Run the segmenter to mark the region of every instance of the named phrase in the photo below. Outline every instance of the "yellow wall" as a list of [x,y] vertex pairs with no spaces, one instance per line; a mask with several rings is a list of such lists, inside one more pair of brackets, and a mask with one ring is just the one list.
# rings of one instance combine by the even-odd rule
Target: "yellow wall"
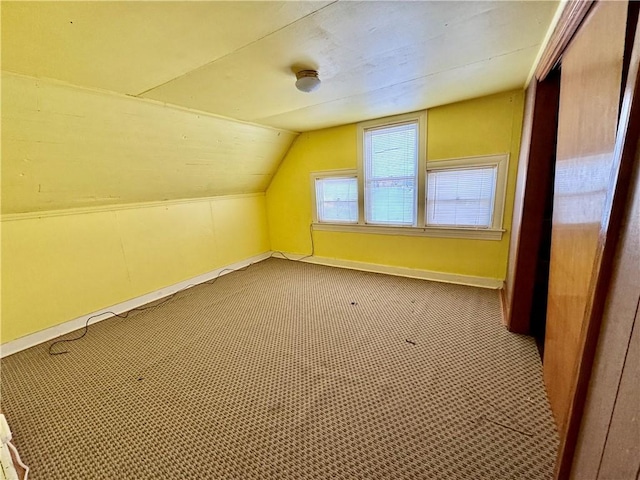
[[[150,292],[269,250],[264,188],[296,134],[163,105],[159,103],[2,72],[2,265],[0,342],[6,342]],[[228,196],[256,192],[257,196]]]
[[[310,252],[309,225],[311,221],[310,171],[356,167],[356,125],[347,126],[301,134],[283,161],[266,194],[210,198],[152,204],[136,204],[9,215],[2,217],[1,339],[3,343],[156,290],[271,249],[297,253]],[[327,232],[315,232],[316,255],[386,265],[502,279],[506,271],[508,232],[502,241],[487,241]],[[428,114],[428,159],[434,160],[452,157],[510,152],[511,158],[505,217],[505,227],[510,226],[523,105],[523,93],[516,91],[432,109]],[[113,137],[93,135],[91,148],[97,151],[107,147]],[[72,152],[77,146],[72,136],[65,140]],[[60,192],[61,197],[74,197],[73,188]],[[66,169],[57,172],[60,181],[65,181]],[[7,211],[16,211],[5,202],[3,207]]]
[[[427,118],[427,155],[429,161],[458,157],[505,153],[510,153],[510,160],[504,220],[504,226],[507,230],[501,241],[400,236],[318,231],[314,232],[315,252],[317,256],[385,265],[497,279],[505,279],[509,239],[524,102],[523,91],[517,90],[430,109]],[[311,249],[309,226],[312,220],[310,173],[329,169],[356,168],[357,126],[354,124],[301,134],[295,141],[267,190],[267,207],[272,250],[308,254]]]
[[134,205],[130,208],[71,210],[39,215],[9,215],[3,217],[1,234],[2,274],[2,306],[1,343],[62,323],[83,315],[136,297],[269,250],[265,195],[252,195],[203,199],[174,203]]

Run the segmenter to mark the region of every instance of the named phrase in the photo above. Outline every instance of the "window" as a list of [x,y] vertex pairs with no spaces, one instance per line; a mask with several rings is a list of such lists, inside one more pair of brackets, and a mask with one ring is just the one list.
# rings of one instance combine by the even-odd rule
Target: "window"
[[345,223],[358,223],[358,193],[357,176],[354,170],[351,176],[344,175],[344,172],[339,172],[334,176],[328,175],[328,172],[312,175],[314,185],[313,186],[315,195],[316,213],[316,217],[313,221],[320,222]]
[[500,229],[502,222],[502,212],[506,179],[507,155],[477,157],[429,162],[427,166],[426,225],[430,227],[489,229]]
[[313,211],[314,228],[327,231],[341,231],[396,235],[427,236],[500,240],[504,231],[502,225],[508,163],[508,154],[430,161],[426,162],[426,111],[364,122],[358,124],[358,170],[340,170],[312,173]]
[[487,228],[491,226],[492,222],[495,186],[497,174],[497,167],[489,166],[490,167],[433,170],[427,172],[427,225],[466,227],[480,227]]
[[365,219],[366,223],[381,224],[416,225],[418,153],[418,120],[402,124],[365,129],[363,133],[364,141],[364,167]]

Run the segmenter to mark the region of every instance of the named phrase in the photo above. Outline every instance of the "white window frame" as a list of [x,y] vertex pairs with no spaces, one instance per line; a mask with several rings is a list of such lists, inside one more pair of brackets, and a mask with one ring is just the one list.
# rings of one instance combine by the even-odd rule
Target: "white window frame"
[[[357,131],[357,169],[338,169],[311,173],[312,213],[314,230],[325,231],[394,235],[473,239],[498,241],[502,239],[504,233],[503,224],[509,161],[509,153],[469,157],[444,159],[427,162],[427,130],[426,126],[427,111],[417,112],[378,119],[359,123]],[[413,122],[418,121],[419,141],[418,146],[417,215],[415,226],[369,224],[365,222],[364,140],[364,132],[368,129]],[[491,227],[462,227],[427,225],[426,218],[427,187],[426,182],[428,170],[477,167],[497,165],[496,188],[494,202],[493,220]],[[356,177],[358,186],[358,223],[318,222],[315,180],[321,178],[335,178]]]
[[[472,168],[493,167],[497,168],[492,217],[492,223],[489,227],[449,226],[431,225],[427,224],[427,228],[441,230],[454,230],[461,233],[455,236],[466,236],[461,232],[474,232],[474,235],[490,239],[500,239],[504,230],[502,229],[506,194],[506,188],[508,172],[509,158],[509,154],[501,154],[499,155],[494,155],[448,159],[428,162],[426,171],[449,170]],[[427,199],[425,195],[425,212]],[[487,232],[484,235],[479,232]]]
[[[358,179],[358,171],[355,169],[338,169],[319,172],[312,172],[310,176],[311,184],[312,206],[312,217],[314,225],[323,226],[327,225],[348,226],[358,225],[357,223],[349,222],[339,222],[335,221],[329,222],[321,222],[318,217],[317,207],[316,186],[316,180],[323,179],[352,178]],[[358,221],[359,223],[360,211],[360,186],[358,180]],[[322,228],[316,228],[317,230]]]
[[[421,199],[425,198],[426,160],[426,111],[421,111],[362,122],[358,124],[357,134],[358,186],[359,225],[366,225],[377,228],[407,229],[425,226],[425,204]],[[415,225],[397,225],[366,223],[365,208],[365,180],[364,135],[367,130],[380,129],[414,122],[418,123],[418,157],[416,186],[417,186],[416,198],[417,202]]]

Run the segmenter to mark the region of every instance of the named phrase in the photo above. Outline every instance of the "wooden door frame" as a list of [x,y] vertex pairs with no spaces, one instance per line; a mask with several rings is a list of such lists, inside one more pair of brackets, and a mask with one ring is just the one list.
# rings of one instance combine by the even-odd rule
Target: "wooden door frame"
[[557,24],[545,47],[535,70],[535,77],[539,80],[544,80],[547,76],[559,63],[566,48],[581,26],[587,15],[596,2],[593,0],[570,0],[566,2]]
[[560,75],[557,71],[540,81],[534,79],[527,89],[520,158],[519,160],[507,278],[502,292],[503,312],[508,331],[521,334],[531,334],[531,324],[534,301],[534,295],[539,265],[538,261],[543,244],[545,212],[547,201],[553,190],[553,171],[555,163],[560,83]]
[[[555,160],[555,140],[557,132],[557,103],[555,107],[555,135],[550,135],[548,129],[548,120],[554,108],[549,104],[554,94],[559,95],[559,80],[556,93],[546,84],[548,75],[559,64],[565,49],[580,27],[593,6],[595,0],[569,0],[565,4],[558,21],[543,51],[533,77],[527,89],[518,177],[506,281],[501,292],[501,303],[504,321],[508,330],[514,333],[529,334],[538,253],[541,245],[545,198],[540,197],[540,190],[553,189],[553,185],[548,185],[551,175],[543,176],[539,170],[533,170],[541,165],[548,170],[554,168]],[[537,96],[539,87],[541,95]]]

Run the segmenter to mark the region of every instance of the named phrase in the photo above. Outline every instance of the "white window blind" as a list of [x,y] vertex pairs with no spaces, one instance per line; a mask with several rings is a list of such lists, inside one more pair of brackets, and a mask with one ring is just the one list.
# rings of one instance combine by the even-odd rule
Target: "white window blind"
[[319,222],[357,223],[358,219],[358,202],[357,177],[334,177],[332,178],[317,178],[315,182],[317,217]]
[[496,165],[477,167],[427,170],[427,224],[438,226],[473,227],[488,228],[492,227],[496,188],[497,170]]
[[364,174],[365,196],[365,219],[367,223],[382,224],[414,225],[416,221],[418,146],[418,121],[409,123],[380,128],[367,129],[364,133]]

